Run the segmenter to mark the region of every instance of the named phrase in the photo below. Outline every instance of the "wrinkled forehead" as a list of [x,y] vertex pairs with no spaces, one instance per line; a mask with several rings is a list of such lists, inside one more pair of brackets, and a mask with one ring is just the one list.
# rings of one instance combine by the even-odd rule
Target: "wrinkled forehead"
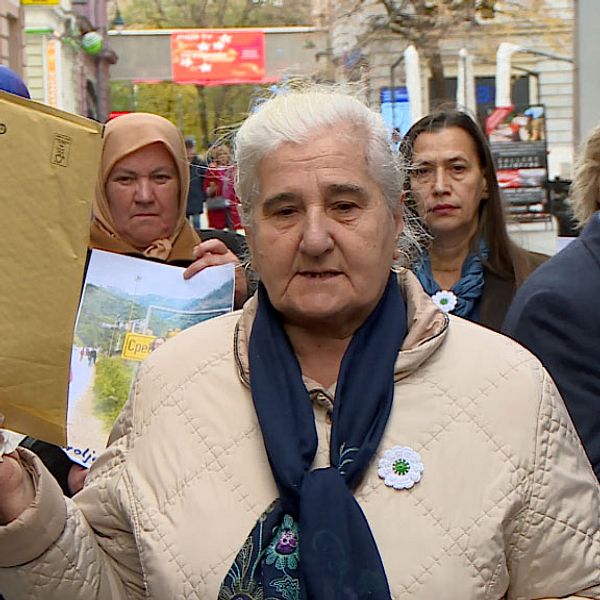
[[262,158],[263,162],[276,154],[280,155],[284,153],[292,159],[296,154],[310,157],[312,153],[315,156],[327,151],[338,150],[345,146],[354,150],[356,157],[367,160],[367,143],[366,132],[363,127],[342,123],[309,130],[301,137],[294,140],[282,141],[275,146]]
[[356,135],[351,134],[349,129],[343,129],[339,131],[329,130],[314,132],[305,139],[296,141],[284,141],[263,157],[258,166],[257,177],[275,162],[280,168],[293,168],[297,166],[305,172],[311,172],[326,169],[354,174],[368,170],[367,147],[363,139]]

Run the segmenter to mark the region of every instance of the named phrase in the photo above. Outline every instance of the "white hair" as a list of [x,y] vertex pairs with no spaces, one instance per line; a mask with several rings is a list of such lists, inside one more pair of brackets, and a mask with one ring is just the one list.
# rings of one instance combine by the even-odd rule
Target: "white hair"
[[259,110],[247,118],[236,133],[234,144],[234,153],[237,165],[235,190],[242,203],[242,220],[247,227],[251,227],[254,203],[259,194],[258,168],[262,160],[284,143],[300,144],[307,143],[318,131],[326,129],[338,129],[341,134],[355,134],[352,139],[360,139],[364,145],[367,164],[373,178],[379,185],[392,214],[403,213],[404,229],[398,243],[400,258],[398,262],[400,266],[409,266],[420,253],[422,239],[426,236],[419,217],[401,204],[405,172],[399,156],[390,143],[390,135],[382,116],[368,108],[357,96],[356,91],[337,85],[311,84],[303,88],[292,90],[272,97],[261,104]]

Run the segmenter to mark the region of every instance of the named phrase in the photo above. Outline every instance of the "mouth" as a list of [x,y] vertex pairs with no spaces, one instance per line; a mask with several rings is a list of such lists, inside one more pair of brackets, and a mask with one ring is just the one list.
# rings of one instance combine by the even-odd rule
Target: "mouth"
[[140,213],[133,215],[133,218],[155,217],[158,216],[154,213]]
[[309,279],[320,280],[324,280],[333,278],[337,276],[342,275],[342,272],[334,270],[311,271],[308,270],[304,271],[299,271],[298,275]]
[[435,206],[429,211],[429,212],[437,214],[442,214],[450,212],[455,210],[459,208],[455,205],[449,204],[439,204]]

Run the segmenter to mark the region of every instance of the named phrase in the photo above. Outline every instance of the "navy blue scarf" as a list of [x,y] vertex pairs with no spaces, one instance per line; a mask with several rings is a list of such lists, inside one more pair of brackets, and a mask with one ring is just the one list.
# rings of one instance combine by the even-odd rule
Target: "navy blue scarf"
[[[461,279],[449,289],[457,296],[457,305],[451,312],[456,315],[476,322],[478,303],[483,291],[484,281],[484,275],[481,257],[488,259],[489,251],[485,241],[481,240],[479,253],[471,252],[464,261],[461,271]],[[433,277],[429,253],[423,252],[420,263],[414,271],[426,293],[432,296],[442,289]]]
[[258,309],[249,344],[251,390],[272,471],[280,496],[261,516],[238,554],[221,587],[219,600],[340,600],[350,598],[374,600],[389,600],[391,595],[379,553],[366,519],[352,492],[360,482],[378,447],[389,417],[394,391],[393,375],[395,362],[406,333],[406,309],[395,277],[391,275],[384,293],[375,309],[354,335],[341,363],[333,411],[330,445],[330,467],[310,471],[318,444],[311,399],[303,383],[301,369],[290,342],[262,284],[258,292]]

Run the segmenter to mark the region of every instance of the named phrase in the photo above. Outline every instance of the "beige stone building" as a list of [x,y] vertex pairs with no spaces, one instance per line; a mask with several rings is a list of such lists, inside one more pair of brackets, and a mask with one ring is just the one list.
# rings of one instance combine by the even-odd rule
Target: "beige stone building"
[[105,39],[107,28],[106,0],[96,0],[92,3],[85,0],[30,0],[25,9],[25,27],[26,81],[33,99],[60,109],[104,121],[109,111],[108,86],[109,77],[108,69],[116,60],[116,56],[104,41],[101,52],[93,55],[86,53],[82,46],[83,35],[88,32],[96,32]]
[[23,76],[24,62],[24,40],[23,36],[24,22],[23,10],[20,4],[19,0],[0,0],[0,64],[4,64]]
[[[475,83],[478,115],[483,118],[494,106],[497,49],[502,42],[515,44],[522,49],[512,55],[510,75],[512,82],[512,103],[519,105],[540,103],[545,105],[549,155],[549,176],[559,175],[566,178],[570,176],[573,157],[573,48],[574,0],[519,0],[520,10],[515,9],[515,2],[491,2],[497,8],[492,18],[484,18],[478,13],[467,22],[455,24],[439,39],[439,57],[449,89],[456,90],[458,72],[467,55]],[[390,33],[389,16],[381,0],[315,0],[313,11],[316,23],[328,29],[328,74],[337,80],[358,80],[364,82],[371,105],[380,105],[386,88],[406,86],[408,68],[403,53],[411,42],[399,34]],[[420,61],[419,85],[420,99],[417,113],[426,114],[432,107],[431,68],[427,64],[426,49],[429,32],[425,31],[415,44]],[[409,2],[397,0],[395,5],[407,7],[406,22],[411,18]]]
[[47,5],[38,5],[32,4],[25,7],[25,37],[27,66],[26,73],[28,86],[33,99],[57,108],[75,113],[79,112],[79,51],[73,35],[75,28],[75,21],[71,14],[71,5],[69,0],[63,0],[57,4]]

